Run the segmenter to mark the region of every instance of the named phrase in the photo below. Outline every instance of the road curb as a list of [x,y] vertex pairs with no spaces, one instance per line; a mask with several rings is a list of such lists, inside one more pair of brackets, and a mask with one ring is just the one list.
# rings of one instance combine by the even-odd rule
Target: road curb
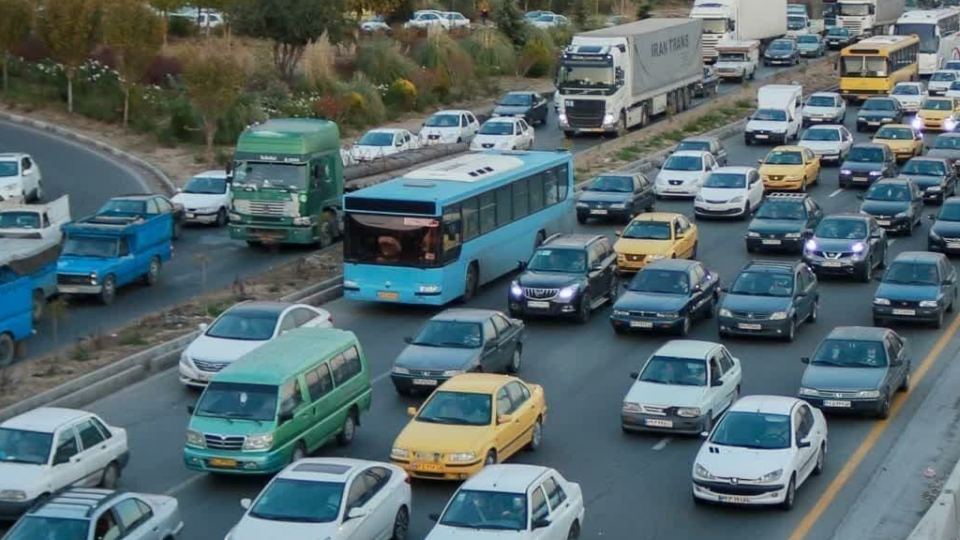
[[958,463],[952,473],[943,486],[940,494],[922,518],[907,540],[956,540],[960,535],[960,463]]

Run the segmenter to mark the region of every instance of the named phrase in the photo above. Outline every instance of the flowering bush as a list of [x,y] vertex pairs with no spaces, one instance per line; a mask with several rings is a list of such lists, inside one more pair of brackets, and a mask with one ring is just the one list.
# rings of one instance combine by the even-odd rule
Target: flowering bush
[[[339,124],[343,122],[348,109],[348,105],[345,100],[335,95],[329,93],[320,97],[320,99],[313,101],[313,112],[315,116],[335,122]],[[363,96],[357,95],[361,100]]]
[[404,112],[412,110],[416,106],[418,93],[415,85],[409,79],[400,78],[393,82],[383,94],[384,103],[389,107],[399,112]]

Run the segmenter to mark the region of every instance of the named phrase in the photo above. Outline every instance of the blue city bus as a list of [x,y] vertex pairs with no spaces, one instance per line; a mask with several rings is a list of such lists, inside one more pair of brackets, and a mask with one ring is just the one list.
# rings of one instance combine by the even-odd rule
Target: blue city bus
[[570,152],[489,151],[469,154],[412,171],[401,177],[344,195],[344,296],[352,299],[406,304],[443,305],[455,299],[471,300],[479,287],[516,269],[518,261],[527,261],[536,247],[551,234],[570,232],[574,216],[573,161]]

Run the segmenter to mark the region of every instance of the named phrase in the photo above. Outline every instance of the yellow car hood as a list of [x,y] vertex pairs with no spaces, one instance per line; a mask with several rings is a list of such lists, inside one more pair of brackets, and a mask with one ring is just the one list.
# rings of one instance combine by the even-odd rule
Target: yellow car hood
[[758,171],[760,175],[767,176],[771,175],[780,176],[798,176],[803,174],[803,165],[767,165],[765,164],[760,167]]
[[625,238],[621,238],[614,244],[614,249],[617,253],[637,255],[669,254],[674,247],[674,243],[669,240],[631,239]]
[[928,110],[921,109],[917,114],[920,118],[924,119],[937,120],[943,120],[952,116],[954,112],[950,111]]
[[395,447],[407,449],[413,451],[446,453],[475,451],[479,454],[485,452],[486,442],[494,437],[494,426],[474,426],[439,424],[429,423],[412,420],[403,430],[394,443]]
[[883,139],[877,138],[872,142],[885,144],[892,150],[906,150],[914,148],[914,140],[901,140]]

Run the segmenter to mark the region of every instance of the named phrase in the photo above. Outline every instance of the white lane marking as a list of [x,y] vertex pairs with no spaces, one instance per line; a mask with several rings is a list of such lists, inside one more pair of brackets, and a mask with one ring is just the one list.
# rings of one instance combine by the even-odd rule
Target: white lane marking
[[391,372],[392,371],[388,371],[388,372],[383,373],[375,377],[371,380],[371,384],[376,384],[390,376]]
[[656,445],[654,445],[652,449],[655,451],[659,451],[666,447],[672,440],[672,437],[666,437],[658,442]]
[[898,239],[894,238],[888,240],[888,246],[889,246],[893,245],[896,241]]
[[840,188],[831,193],[831,194],[827,197],[832,198],[842,193],[844,189]]
[[195,475],[180,483],[174,486],[167,490],[164,494],[168,496],[173,496],[178,493],[190,487],[194,484],[203,479],[208,475],[205,473],[201,473]]

